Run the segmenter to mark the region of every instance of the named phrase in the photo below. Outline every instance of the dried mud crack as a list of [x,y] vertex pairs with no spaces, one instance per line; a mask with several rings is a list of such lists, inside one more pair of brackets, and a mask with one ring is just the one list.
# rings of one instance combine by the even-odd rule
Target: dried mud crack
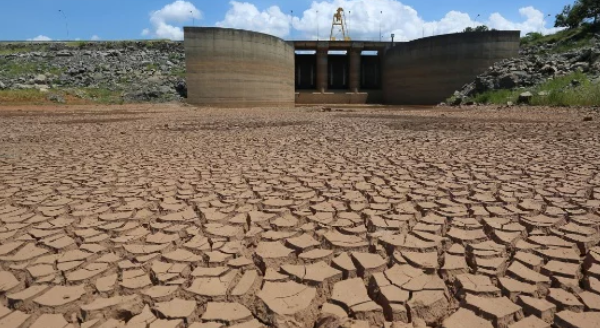
[[176,105],[77,108],[0,108],[0,328],[98,328],[119,327],[162,328],[277,327],[362,328],[389,327],[589,328],[600,326],[600,115],[587,109],[418,109],[354,108],[351,115],[323,112],[311,108],[245,109],[194,108]]

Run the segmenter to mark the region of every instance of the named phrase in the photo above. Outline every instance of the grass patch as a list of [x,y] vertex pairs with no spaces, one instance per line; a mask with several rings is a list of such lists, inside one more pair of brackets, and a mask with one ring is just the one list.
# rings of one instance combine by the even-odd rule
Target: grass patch
[[124,101],[121,95],[121,92],[108,89],[104,88],[88,88],[84,89],[78,89],[76,93],[89,99],[96,103],[107,104],[122,104]]
[[[514,90],[493,90],[478,94],[467,100],[482,104],[491,104],[502,105],[508,102],[517,103],[520,94],[529,90],[533,95],[531,102],[532,105],[547,106],[596,106],[600,105],[600,83],[593,84],[583,72],[576,72],[571,74],[548,81],[538,86],[533,88]],[[571,86],[573,80],[579,81],[580,85],[576,87]],[[548,95],[544,96],[538,94],[545,91]],[[452,98],[447,101],[451,104]]]
[[548,106],[596,106],[600,105],[600,84],[592,84],[589,80],[581,80],[581,86],[575,88],[557,89],[553,89],[548,96],[538,96],[535,93],[531,103],[533,105]]
[[536,46],[550,43],[557,45],[548,52],[553,53],[558,53],[571,51],[590,45],[590,40],[596,32],[600,31],[600,24],[595,25],[591,24],[585,24],[579,27],[571,29],[566,29],[550,35],[542,35],[538,33],[530,33],[521,39],[521,46],[527,47],[528,46]]
[[569,43],[564,43],[557,45],[550,50],[550,53],[564,53],[583,48],[590,45],[590,41],[591,37],[587,37],[589,38],[585,38],[568,42]]
[[53,94],[59,95],[64,99],[66,104],[84,104],[88,103],[109,104],[123,104],[124,100],[120,92],[102,88],[68,89],[52,89],[47,92],[41,92],[38,88],[32,89],[8,90],[0,90],[0,104],[32,104],[36,105],[49,104],[56,104],[47,97]]
[[186,70],[182,68],[174,68],[171,72],[171,74],[170,75],[181,78],[185,78],[186,76]]
[[65,43],[65,46],[74,48],[83,49],[88,43],[88,41],[71,41]]
[[32,48],[28,47],[19,47],[15,48],[6,48],[0,49],[0,55],[8,55],[22,53],[26,53],[32,51]]
[[154,62],[146,64],[146,69],[149,70],[160,70],[160,65],[157,63]]
[[515,103],[520,93],[519,91],[513,90],[491,90],[480,94],[475,95],[472,100],[475,102],[485,104],[505,104],[510,101]]
[[40,74],[53,74],[57,75],[63,73],[65,69],[50,66],[46,63],[33,63],[29,62],[21,63],[17,63],[12,60],[5,58],[0,58],[0,76],[7,78],[14,78],[29,74],[33,75]]
[[168,57],[170,61],[174,62],[177,61],[181,60],[183,56],[179,54],[175,53],[170,53]]
[[36,45],[26,44],[21,46],[10,48],[8,48],[0,47],[0,56],[16,54],[22,53],[33,52],[44,52],[48,51],[48,45]]
[[554,34],[547,35],[543,35],[540,37],[535,33],[521,38],[521,45],[525,46],[542,45],[540,44],[555,43],[561,41],[570,39],[581,35],[587,32],[584,27],[577,27],[579,28],[568,29],[562,30]]
[[48,93],[44,93],[36,89],[24,89],[20,90],[0,90],[0,103],[5,104],[17,103],[40,104],[46,103],[49,101],[47,99]]

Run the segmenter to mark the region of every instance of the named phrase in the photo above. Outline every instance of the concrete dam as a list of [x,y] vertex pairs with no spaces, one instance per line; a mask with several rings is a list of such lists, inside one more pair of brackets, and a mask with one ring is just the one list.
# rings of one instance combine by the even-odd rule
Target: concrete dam
[[270,35],[237,29],[194,27],[184,27],[188,96],[188,102],[193,105],[232,107],[289,106],[296,104],[378,104],[401,105],[431,105],[439,103],[498,61],[518,56],[520,31],[495,31],[462,33],[434,36],[407,42],[335,41],[286,41]]

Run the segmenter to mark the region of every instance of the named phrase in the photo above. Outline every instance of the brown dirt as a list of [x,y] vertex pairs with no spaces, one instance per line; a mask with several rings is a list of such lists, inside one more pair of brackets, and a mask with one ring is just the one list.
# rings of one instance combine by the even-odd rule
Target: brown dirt
[[546,324],[561,327],[600,326],[600,246],[600,114],[593,109],[537,108],[441,108],[333,106],[330,112],[317,107],[233,109],[198,108],[177,104],[113,106],[91,105],[0,105],[0,305],[0,326],[20,327],[65,326],[64,321],[89,328],[109,325],[200,327],[238,326],[243,327],[454,327],[473,326],[504,328]]

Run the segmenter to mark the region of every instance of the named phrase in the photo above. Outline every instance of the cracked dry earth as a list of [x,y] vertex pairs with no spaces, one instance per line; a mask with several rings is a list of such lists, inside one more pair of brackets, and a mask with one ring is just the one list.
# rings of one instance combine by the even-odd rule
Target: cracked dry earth
[[322,112],[308,108],[284,109],[197,109],[176,105],[0,110],[0,328],[111,328],[115,327],[156,328],[280,327],[299,328],[437,327],[452,328],[591,328],[600,326],[600,116],[588,110],[530,108],[457,110],[451,109],[395,110],[361,108],[343,112]]

